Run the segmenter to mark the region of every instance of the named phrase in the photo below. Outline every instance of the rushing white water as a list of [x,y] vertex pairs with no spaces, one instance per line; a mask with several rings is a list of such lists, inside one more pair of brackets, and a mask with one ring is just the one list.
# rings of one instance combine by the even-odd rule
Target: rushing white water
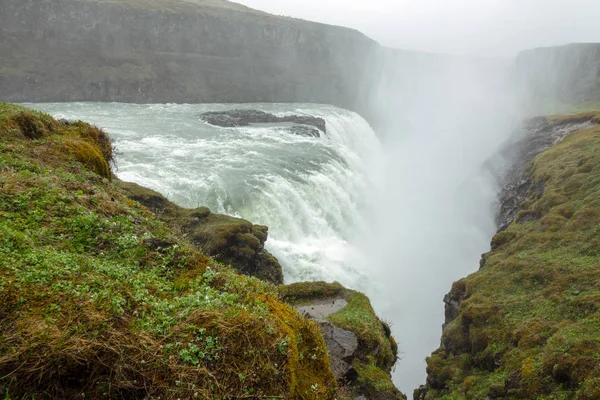
[[[270,226],[267,247],[282,263],[286,281],[315,280],[338,281],[346,285],[364,290],[364,271],[360,266],[362,256],[355,245],[366,229],[365,207],[372,202],[369,198],[381,157],[381,149],[377,137],[364,119],[354,113],[331,106],[305,104],[201,105],[144,105],[105,103],[55,103],[32,105],[61,118],[85,120],[104,128],[111,134],[118,153],[118,177],[126,181],[132,181],[159,191],[178,204],[185,207],[207,206],[214,212],[242,217],[255,223]],[[198,115],[204,112],[235,108],[259,109],[279,115],[287,114],[321,116],[327,121],[327,135],[320,138],[304,137],[288,133],[281,124],[233,128],[218,128],[202,122]]]

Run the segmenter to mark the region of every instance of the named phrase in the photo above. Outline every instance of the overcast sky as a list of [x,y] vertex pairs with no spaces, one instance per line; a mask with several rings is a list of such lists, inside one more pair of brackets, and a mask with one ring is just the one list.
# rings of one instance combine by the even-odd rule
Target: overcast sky
[[356,28],[385,45],[399,48],[456,54],[512,56],[523,49],[564,44],[574,42],[600,42],[600,0],[236,0],[241,4],[276,14]]

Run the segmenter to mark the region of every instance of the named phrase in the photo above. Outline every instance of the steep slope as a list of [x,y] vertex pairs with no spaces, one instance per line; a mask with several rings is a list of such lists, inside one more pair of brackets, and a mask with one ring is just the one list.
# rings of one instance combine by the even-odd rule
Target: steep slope
[[572,44],[564,46],[534,49],[522,52],[518,57],[515,64],[515,74],[518,86],[521,92],[521,99],[524,103],[524,107],[538,113],[560,113],[596,107],[600,104],[600,44],[591,43],[587,44]]
[[377,56],[379,45],[357,31],[262,13],[227,1],[139,0],[3,0],[0,21],[0,98],[11,101],[117,101],[145,103],[150,102],[305,102],[333,104],[369,115],[371,111],[366,97],[369,84],[366,80],[372,59]]
[[[509,224],[491,240],[492,250],[483,257],[480,271],[455,283],[446,299],[446,323],[443,330],[441,347],[427,359],[427,386],[415,391],[415,399],[472,399],[495,398],[526,399],[596,399],[600,397],[600,344],[597,337],[600,324],[600,241],[600,126],[600,112],[549,118],[533,129],[533,138],[556,132],[558,127],[575,127],[577,131],[540,155],[522,171],[525,179],[518,183],[525,190],[517,211],[505,221]],[[588,126],[580,126],[584,121],[592,121]],[[509,195],[504,201],[512,201]]]

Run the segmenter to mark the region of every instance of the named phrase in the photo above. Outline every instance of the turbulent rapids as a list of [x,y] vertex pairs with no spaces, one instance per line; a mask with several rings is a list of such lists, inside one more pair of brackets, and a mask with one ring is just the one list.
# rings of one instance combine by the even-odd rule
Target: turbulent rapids
[[[366,121],[354,113],[331,106],[271,104],[249,105],[141,105],[106,103],[55,103],[34,106],[59,118],[86,120],[105,129],[111,134],[118,152],[118,177],[126,181],[132,181],[159,191],[178,204],[185,207],[207,206],[214,212],[241,217],[271,228],[267,247],[281,262],[287,282],[306,280],[336,280],[349,286],[361,288],[364,270],[360,265],[364,258],[358,248],[367,227],[365,219],[368,196],[374,192],[374,180],[381,157],[380,143]],[[322,117],[327,122],[327,134],[319,138],[293,135],[286,124],[266,124],[232,128],[215,127],[200,120],[199,115],[205,112],[234,109],[253,108],[281,116],[292,114]]]

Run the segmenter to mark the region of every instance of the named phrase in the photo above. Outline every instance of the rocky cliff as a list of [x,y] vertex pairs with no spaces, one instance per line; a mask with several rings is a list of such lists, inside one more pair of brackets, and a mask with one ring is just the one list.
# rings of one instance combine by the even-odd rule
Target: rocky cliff
[[514,69],[515,76],[520,93],[523,106],[537,113],[553,113],[570,112],[582,108],[597,107],[600,103],[600,44],[589,43],[591,44],[572,44],[564,46],[534,49],[522,52],[517,58]]
[[357,31],[262,13],[224,0],[156,0],[150,1],[128,0],[3,0],[0,21],[0,98],[11,101],[83,101],[162,102],[300,102],[327,103],[358,111],[367,117],[374,111],[369,108],[367,76],[376,76],[370,69],[380,50],[379,45]]
[[419,400],[445,398],[488,399],[502,398],[519,399],[600,399],[597,329],[600,324],[600,287],[598,227],[600,223],[598,192],[600,185],[600,115],[597,111],[561,117],[539,118],[529,122],[516,142],[519,150],[507,177],[499,220],[501,228],[491,241],[491,251],[483,256],[479,271],[455,283],[446,298],[446,318],[440,347],[427,360],[427,385],[415,391],[414,398]]

